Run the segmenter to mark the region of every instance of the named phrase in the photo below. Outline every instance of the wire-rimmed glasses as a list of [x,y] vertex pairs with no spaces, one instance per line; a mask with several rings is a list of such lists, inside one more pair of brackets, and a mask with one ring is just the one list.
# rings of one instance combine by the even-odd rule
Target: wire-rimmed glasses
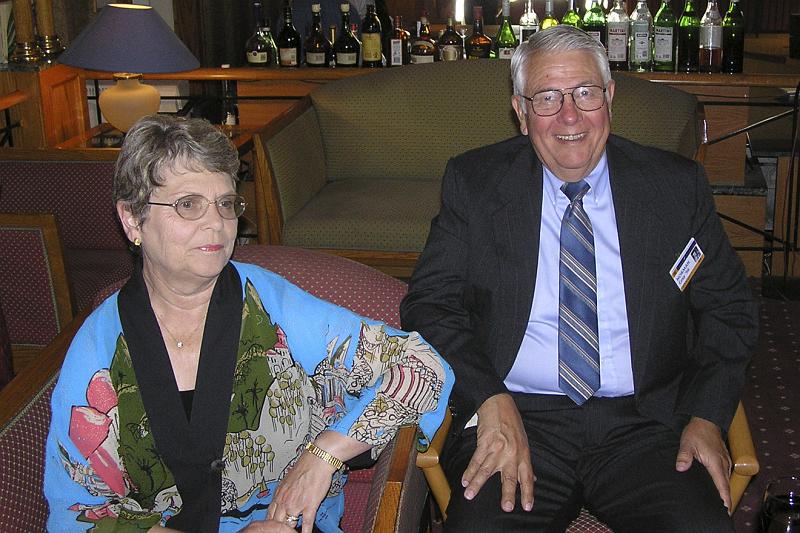
[[605,102],[606,88],[598,85],[586,85],[582,86],[572,87],[559,90],[555,89],[540,91],[531,96],[519,95],[530,102],[534,113],[539,116],[545,117],[555,115],[562,109],[565,95],[570,94],[577,108],[585,112],[594,111],[601,108]]
[[148,205],[153,205],[173,207],[178,215],[182,218],[188,220],[197,220],[203,217],[207,212],[209,205],[215,205],[220,216],[225,219],[232,220],[237,218],[244,213],[246,205],[245,199],[241,196],[237,194],[228,194],[221,196],[215,200],[209,200],[201,195],[194,194],[181,197],[172,203],[154,202],[147,202]]

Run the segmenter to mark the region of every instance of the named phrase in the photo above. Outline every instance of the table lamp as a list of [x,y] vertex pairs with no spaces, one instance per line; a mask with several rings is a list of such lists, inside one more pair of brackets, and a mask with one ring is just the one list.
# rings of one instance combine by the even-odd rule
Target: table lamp
[[59,63],[91,70],[113,72],[117,84],[104,90],[99,96],[99,107],[106,120],[119,130],[125,132],[141,117],[158,112],[161,97],[154,87],[140,83],[143,74],[179,72],[199,68],[199,62],[152,7],[132,4],[109,4],[99,11],[95,19],[84,29],[59,58]]

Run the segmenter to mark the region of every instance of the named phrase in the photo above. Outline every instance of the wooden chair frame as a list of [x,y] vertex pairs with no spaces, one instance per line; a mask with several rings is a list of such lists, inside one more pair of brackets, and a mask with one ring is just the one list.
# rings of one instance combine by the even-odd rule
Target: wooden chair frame
[[[0,227],[7,229],[14,229],[38,231],[42,235],[44,251],[52,286],[53,307],[56,313],[59,331],[65,327],[73,318],[73,306],[66,271],[62,246],[54,215],[50,214],[16,214],[0,213]],[[12,340],[11,344],[15,370],[21,369],[37,356],[42,349],[40,346],[34,346],[27,344],[16,343]],[[5,312],[9,316],[13,313],[13,309],[6,308]]]

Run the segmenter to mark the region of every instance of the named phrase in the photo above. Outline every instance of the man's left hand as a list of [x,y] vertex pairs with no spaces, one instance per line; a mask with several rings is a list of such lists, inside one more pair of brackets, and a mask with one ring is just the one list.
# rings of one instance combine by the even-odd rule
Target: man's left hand
[[676,471],[685,472],[691,467],[693,460],[697,460],[706,467],[729,513],[731,512],[731,498],[729,480],[732,466],[732,462],[728,451],[722,438],[720,428],[712,422],[698,417],[692,417],[682,432],[676,464]]

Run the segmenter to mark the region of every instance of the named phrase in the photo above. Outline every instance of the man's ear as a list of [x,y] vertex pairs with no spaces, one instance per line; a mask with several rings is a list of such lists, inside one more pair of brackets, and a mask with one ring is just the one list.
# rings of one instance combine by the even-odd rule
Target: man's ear
[[527,108],[523,99],[517,95],[512,95],[511,102],[513,108],[517,116],[519,123],[520,132],[524,135],[528,135],[527,116]]
[[116,205],[116,209],[118,217],[122,225],[124,231],[129,241],[134,242],[137,238],[141,238],[140,222],[138,218],[132,213],[128,204],[122,201],[118,201]]

